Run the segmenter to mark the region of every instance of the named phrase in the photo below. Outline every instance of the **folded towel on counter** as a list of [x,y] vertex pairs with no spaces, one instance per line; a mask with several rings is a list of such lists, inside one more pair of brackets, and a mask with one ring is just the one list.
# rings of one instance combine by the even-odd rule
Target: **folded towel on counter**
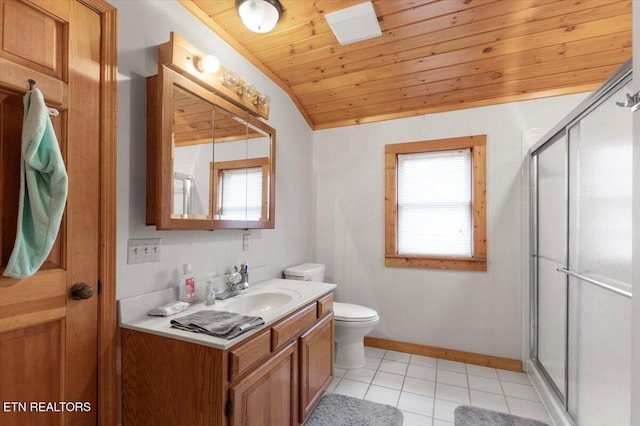
[[261,317],[249,316],[229,312],[210,310],[203,310],[192,314],[171,320],[171,326],[183,330],[207,334],[216,337],[228,339],[232,339],[245,332],[261,326],[266,322]]

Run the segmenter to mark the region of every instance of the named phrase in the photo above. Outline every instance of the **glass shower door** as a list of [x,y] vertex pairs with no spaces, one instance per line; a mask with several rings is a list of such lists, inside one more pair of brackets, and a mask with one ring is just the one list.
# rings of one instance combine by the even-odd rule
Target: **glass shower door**
[[532,151],[533,188],[532,209],[532,285],[532,354],[534,370],[541,372],[545,382],[555,391],[559,405],[579,426],[630,425],[631,378],[632,211],[632,153],[633,140],[631,110],[623,107],[629,93],[634,93],[630,74],[626,74],[602,91],[595,101],[566,122],[554,136]]
[[567,231],[568,175],[567,168],[568,142],[564,131],[535,155],[536,183],[536,195],[535,204],[537,223],[537,232],[535,256],[535,263],[537,307],[536,311],[537,337],[536,358],[553,384],[560,398],[564,401],[566,393],[566,366],[567,354],[566,350],[567,332],[567,279],[563,274],[559,274],[556,269],[567,264]]
[[626,93],[635,93],[629,82],[569,129],[570,150],[569,263],[569,298],[568,383],[569,387],[568,412],[580,426],[618,425],[630,425],[631,325],[631,306],[632,230],[632,119],[630,109],[617,106],[615,102],[625,102]]

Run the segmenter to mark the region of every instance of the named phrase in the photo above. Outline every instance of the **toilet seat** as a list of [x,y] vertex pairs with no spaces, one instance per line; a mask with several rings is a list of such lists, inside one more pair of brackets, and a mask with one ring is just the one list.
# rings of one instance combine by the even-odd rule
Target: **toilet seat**
[[334,318],[336,321],[347,322],[367,322],[380,319],[376,311],[367,307],[349,303],[333,302]]

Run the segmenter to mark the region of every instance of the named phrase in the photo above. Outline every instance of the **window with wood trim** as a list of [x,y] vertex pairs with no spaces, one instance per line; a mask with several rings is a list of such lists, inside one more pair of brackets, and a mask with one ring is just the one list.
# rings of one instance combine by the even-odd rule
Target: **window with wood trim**
[[487,267],[486,224],[486,135],[473,136],[385,145],[385,266],[486,271]]
[[211,174],[213,193],[211,200],[216,203],[211,207],[217,219],[228,220],[268,220],[269,178],[269,157],[241,160],[225,161],[211,163]]

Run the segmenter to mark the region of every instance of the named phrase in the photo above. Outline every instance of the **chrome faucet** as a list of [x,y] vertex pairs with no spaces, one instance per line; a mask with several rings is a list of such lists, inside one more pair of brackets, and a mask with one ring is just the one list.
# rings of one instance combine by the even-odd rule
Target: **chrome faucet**
[[229,275],[226,289],[220,293],[216,294],[216,298],[221,300],[236,296],[241,292],[239,291],[249,288],[248,275],[248,268],[246,264],[241,264],[241,272],[238,272],[238,268],[234,267],[235,271]]

